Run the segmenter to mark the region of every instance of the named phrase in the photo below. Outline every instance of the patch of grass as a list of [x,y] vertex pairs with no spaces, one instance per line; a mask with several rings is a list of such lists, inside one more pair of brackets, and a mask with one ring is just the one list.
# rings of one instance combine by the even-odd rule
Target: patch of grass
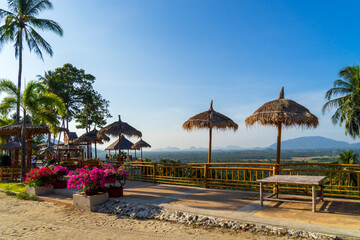
[[26,193],[20,193],[15,196],[15,197],[19,199],[26,200],[38,201],[39,199],[39,197],[35,195],[30,195]]
[[13,182],[0,182],[0,188],[6,190],[13,191],[21,193],[25,193],[26,192],[26,188],[22,183],[15,181],[11,181]]

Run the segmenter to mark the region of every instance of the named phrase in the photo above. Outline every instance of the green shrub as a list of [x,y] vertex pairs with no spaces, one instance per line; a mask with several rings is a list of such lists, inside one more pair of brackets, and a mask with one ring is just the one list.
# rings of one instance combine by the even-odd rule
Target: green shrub
[[1,155],[0,158],[0,167],[11,167],[11,160],[10,156],[6,155]]
[[55,165],[56,163],[56,159],[51,159],[47,160],[46,166]]
[[15,196],[15,197],[19,199],[26,200],[38,201],[39,199],[39,197],[35,195],[30,195],[26,193],[20,193]]

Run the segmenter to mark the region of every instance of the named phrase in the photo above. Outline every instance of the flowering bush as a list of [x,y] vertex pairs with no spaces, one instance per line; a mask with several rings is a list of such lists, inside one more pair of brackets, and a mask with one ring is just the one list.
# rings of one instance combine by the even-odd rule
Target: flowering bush
[[122,166],[115,170],[113,166],[109,164],[104,164],[103,166],[103,170],[106,172],[107,180],[108,187],[111,188],[116,187],[120,184],[121,187],[125,185],[127,179],[128,180],[129,180],[129,176],[125,169]]
[[76,172],[70,172],[70,177],[68,181],[68,185],[67,188],[73,188],[75,187],[79,189],[88,190],[98,190],[106,187],[107,179],[107,177],[105,171],[96,167],[90,170],[88,166],[84,167],[76,170]]
[[56,178],[56,180],[60,181],[63,180],[64,176],[66,176],[69,172],[68,168],[58,165],[59,166],[51,166],[52,171]]
[[76,188],[84,190],[97,190],[102,189],[106,187],[116,187],[116,184],[120,184],[122,187],[129,178],[127,173],[124,168],[120,167],[115,170],[113,166],[109,164],[104,164],[103,168],[99,168],[95,167],[90,170],[88,166],[78,169],[74,172],[69,173],[70,177],[68,181],[68,185],[67,188]]
[[55,176],[52,170],[48,167],[44,167],[42,168],[37,169],[33,169],[27,174],[26,175],[25,180],[23,183],[28,186],[33,187],[47,187],[51,185],[55,180]]

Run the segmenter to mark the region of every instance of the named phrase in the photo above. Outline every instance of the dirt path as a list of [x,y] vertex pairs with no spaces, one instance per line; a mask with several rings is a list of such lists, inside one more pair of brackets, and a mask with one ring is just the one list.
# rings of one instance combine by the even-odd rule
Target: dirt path
[[59,206],[45,202],[38,202],[19,200],[14,197],[7,196],[3,193],[0,193],[0,239],[104,239],[179,239],[183,240],[188,239],[250,239],[288,239],[271,236],[259,235],[246,232],[223,231],[216,229],[211,229],[197,228],[180,224],[150,220],[138,220],[126,218],[121,218],[98,213],[83,212],[76,209]]

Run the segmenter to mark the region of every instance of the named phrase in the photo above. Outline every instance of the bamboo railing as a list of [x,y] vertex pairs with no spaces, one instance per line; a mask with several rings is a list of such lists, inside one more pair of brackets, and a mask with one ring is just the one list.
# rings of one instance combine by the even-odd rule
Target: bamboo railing
[[[284,175],[306,175],[327,176],[325,183],[324,196],[330,196],[360,198],[360,165],[342,164],[312,163],[293,163],[285,164],[257,163],[195,163],[185,164],[140,162],[142,163],[126,163],[125,166],[129,173],[131,180],[144,181],[148,182],[174,184],[212,188],[231,189],[257,191],[259,190],[259,184],[256,180],[277,174]],[[285,193],[310,194],[307,188],[296,185],[284,185],[279,185],[279,191]],[[268,186],[265,191],[273,191],[272,187]]]

